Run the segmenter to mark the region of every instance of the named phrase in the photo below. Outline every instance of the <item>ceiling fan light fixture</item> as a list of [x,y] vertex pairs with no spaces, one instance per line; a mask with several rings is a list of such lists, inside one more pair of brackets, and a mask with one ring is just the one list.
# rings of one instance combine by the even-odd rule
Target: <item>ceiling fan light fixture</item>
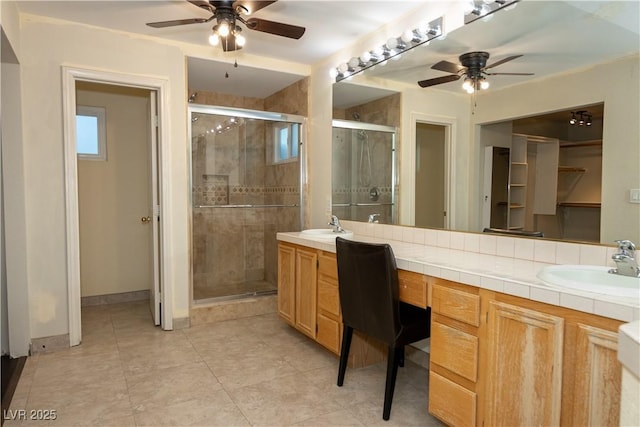
[[218,46],[220,42],[220,39],[217,33],[213,32],[209,37],[208,40],[210,45],[214,46]]
[[240,32],[236,32],[235,35],[235,41],[237,46],[239,47],[243,47],[246,43],[246,39]]
[[474,83],[472,79],[467,77],[464,81],[462,85],[462,88],[469,93],[473,93],[474,91]]
[[230,27],[228,22],[223,20],[223,21],[216,26],[217,27],[217,31],[216,29],[214,29],[215,32],[216,30],[219,35],[219,36],[224,37],[228,36],[230,32]]
[[484,77],[480,79],[480,89],[485,90],[489,88],[490,84],[488,80],[487,81]]

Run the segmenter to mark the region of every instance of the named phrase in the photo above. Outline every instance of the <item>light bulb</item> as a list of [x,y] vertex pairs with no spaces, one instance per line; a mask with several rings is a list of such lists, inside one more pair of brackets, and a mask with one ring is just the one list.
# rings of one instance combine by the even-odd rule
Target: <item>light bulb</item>
[[404,43],[419,42],[421,39],[414,30],[407,30],[402,34],[401,38]]
[[467,79],[469,78],[465,79],[463,83],[462,88],[468,92],[470,88],[473,92],[473,85],[471,79]]
[[468,86],[470,87],[466,88],[467,93],[472,94],[473,94],[475,90],[472,86]]
[[360,62],[359,58],[355,57],[352,57],[348,62],[348,66],[352,69],[354,69],[360,66]]
[[475,5],[474,1],[470,0],[463,3],[463,11],[465,15],[471,14],[475,9]]
[[246,39],[243,35],[239,34],[238,33],[235,37],[236,45],[240,47],[243,47],[246,43]]
[[361,54],[360,59],[365,64],[371,61],[372,57],[370,53],[371,52],[366,51]]
[[217,46],[219,43],[219,36],[216,34],[214,33],[210,35],[208,40],[211,45],[213,46]]
[[484,90],[488,89],[490,85],[488,81],[486,79],[482,79],[480,83],[480,89]]
[[389,38],[385,44],[387,48],[391,50],[396,48],[398,45],[398,40],[395,38]]
[[225,37],[229,35],[230,30],[229,25],[227,22],[223,22],[219,25],[218,29],[218,33],[221,37]]
[[341,63],[337,68],[338,72],[342,74],[346,73],[348,70],[349,69],[348,64],[344,63]]
[[338,76],[339,72],[338,72],[337,68],[331,68],[329,71],[329,76],[333,79],[334,79]]

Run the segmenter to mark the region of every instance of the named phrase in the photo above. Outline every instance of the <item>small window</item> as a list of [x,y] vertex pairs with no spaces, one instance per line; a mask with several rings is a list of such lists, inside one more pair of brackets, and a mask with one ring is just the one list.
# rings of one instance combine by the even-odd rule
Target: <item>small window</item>
[[295,161],[297,160],[300,140],[300,125],[297,123],[278,123],[274,125],[274,163],[281,163]]
[[76,130],[77,154],[79,159],[86,160],[97,160],[106,161],[105,109],[100,107],[78,106],[76,116]]

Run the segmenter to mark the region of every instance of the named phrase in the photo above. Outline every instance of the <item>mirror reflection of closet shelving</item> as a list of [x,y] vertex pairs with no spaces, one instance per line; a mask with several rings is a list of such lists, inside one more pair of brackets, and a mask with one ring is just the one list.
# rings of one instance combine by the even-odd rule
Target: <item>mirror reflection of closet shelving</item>
[[526,205],[528,168],[527,157],[527,137],[519,135],[514,135],[510,152],[508,195],[507,228],[511,230],[524,230],[525,226],[525,209]]

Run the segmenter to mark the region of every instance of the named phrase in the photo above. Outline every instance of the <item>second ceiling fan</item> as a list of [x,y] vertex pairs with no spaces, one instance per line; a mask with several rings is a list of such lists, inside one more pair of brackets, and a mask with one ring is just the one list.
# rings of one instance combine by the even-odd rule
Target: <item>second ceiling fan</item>
[[210,39],[211,44],[220,43],[224,51],[234,51],[242,48],[245,41],[242,29],[237,23],[241,23],[251,30],[258,31],[294,39],[300,39],[305,32],[306,28],[298,26],[256,18],[244,18],[257,11],[274,3],[278,0],[262,1],[240,0],[230,1],[226,0],[187,0],[192,4],[210,12],[211,16],[207,18],[191,18],[157,22],[147,23],[146,25],[156,28],[161,28],[175,26],[210,22],[216,19],[216,23],[212,29],[213,33]]
[[477,90],[488,88],[488,82],[485,76],[496,75],[515,75],[520,76],[533,75],[533,73],[495,73],[487,71],[492,68],[518,58],[523,55],[515,55],[507,57],[487,66],[487,61],[490,56],[488,52],[479,51],[462,54],[459,57],[460,64],[447,61],[441,61],[433,65],[431,68],[436,70],[448,72],[453,74],[440,77],[418,81],[418,85],[423,88],[450,82],[458,80],[465,76],[463,87],[467,92],[472,93]]

